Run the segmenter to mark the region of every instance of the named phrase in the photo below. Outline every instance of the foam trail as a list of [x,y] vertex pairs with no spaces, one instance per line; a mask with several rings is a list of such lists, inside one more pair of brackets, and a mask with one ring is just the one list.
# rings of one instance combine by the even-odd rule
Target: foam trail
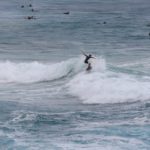
[[31,62],[17,63],[8,61],[2,62],[0,62],[0,71],[1,69],[0,78],[0,83],[7,83],[11,82],[22,83],[29,83],[43,81],[53,80],[61,78],[68,75],[71,72],[77,72],[83,67],[79,64],[81,63],[81,59],[79,58],[73,58],[75,59],[70,59],[66,61],[61,61],[63,62],[53,64],[47,63],[36,62]]
[[128,74],[117,73],[109,71],[106,68],[105,63],[100,63],[103,62],[100,58],[99,61],[97,61],[95,70],[88,73],[82,72],[77,75],[70,81],[68,85],[69,87],[69,92],[74,95],[77,96],[85,102],[83,103],[91,103],[89,104],[98,103],[116,103],[130,101],[145,100],[150,99],[150,79],[148,76],[145,82],[143,78],[139,79],[132,75]]

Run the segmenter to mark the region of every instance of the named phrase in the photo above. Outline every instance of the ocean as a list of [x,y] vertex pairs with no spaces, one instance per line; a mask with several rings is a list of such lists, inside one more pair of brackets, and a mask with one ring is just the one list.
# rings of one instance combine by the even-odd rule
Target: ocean
[[[1,0],[0,3],[0,150],[150,150],[150,35],[150,0],[56,0]],[[91,59],[92,71],[86,71],[87,66],[84,62],[85,57],[82,53],[82,51],[88,54],[92,54],[97,59]]]

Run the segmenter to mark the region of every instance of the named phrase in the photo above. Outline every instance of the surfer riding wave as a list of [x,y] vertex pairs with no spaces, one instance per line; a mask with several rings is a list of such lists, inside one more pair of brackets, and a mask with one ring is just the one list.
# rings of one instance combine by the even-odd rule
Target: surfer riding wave
[[96,59],[94,58],[96,57],[94,57],[90,54],[87,55],[87,54],[82,51],[83,55],[86,57],[84,61],[85,64],[88,64],[88,68],[87,66],[86,70],[91,70],[92,68],[91,63],[88,61],[92,58]]

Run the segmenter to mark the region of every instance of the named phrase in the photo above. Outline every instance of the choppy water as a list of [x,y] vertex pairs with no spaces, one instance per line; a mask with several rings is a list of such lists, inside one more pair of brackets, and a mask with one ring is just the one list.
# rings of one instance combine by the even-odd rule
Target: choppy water
[[[78,150],[82,149],[89,150],[150,150],[150,53],[150,40],[148,35],[150,31],[150,4],[149,0],[136,0],[132,1],[128,0],[121,1],[121,0],[64,0],[60,1],[56,0],[1,0],[0,3],[0,150]],[[91,61],[93,68],[91,72],[85,72],[84,56],[82,56],[81,51],[94,54],[97,59]],[[34,16],[35,19],[28,20],[26,16]],[[70,11],[69,16],[63,13]],[[32,3],[32,7],[28,6]],[[24,8],[20,7],[24,4]],[[34,11],[30,11],[33,7]]]

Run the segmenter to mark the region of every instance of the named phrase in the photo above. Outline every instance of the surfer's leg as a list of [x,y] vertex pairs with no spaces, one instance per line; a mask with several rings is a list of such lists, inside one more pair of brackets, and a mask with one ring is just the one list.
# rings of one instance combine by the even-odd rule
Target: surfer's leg
[[91,63],[88,63],[88,66],[86,70],[91,70],[92,68]]

